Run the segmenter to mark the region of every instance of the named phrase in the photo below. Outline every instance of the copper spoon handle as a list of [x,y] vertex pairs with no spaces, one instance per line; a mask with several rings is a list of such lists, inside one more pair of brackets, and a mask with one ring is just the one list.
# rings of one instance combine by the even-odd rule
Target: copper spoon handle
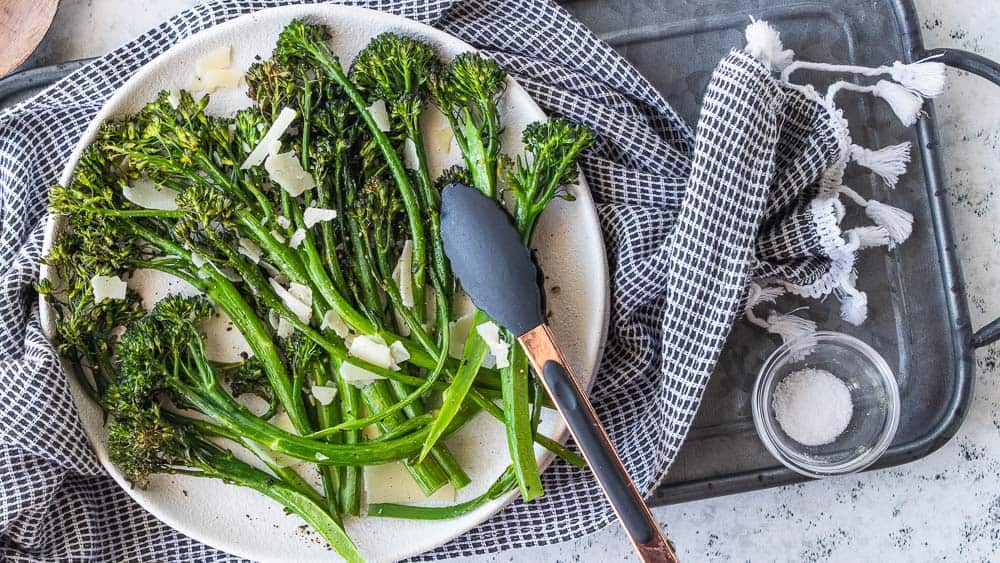
[[566,423],[577,444],[624,528],[641,560],[650,563],[676,563],[677,559],[621,462],[588,399],[579,387],[571,370],[560,351],[548,326],[543,324],[518,337],[531,363]]

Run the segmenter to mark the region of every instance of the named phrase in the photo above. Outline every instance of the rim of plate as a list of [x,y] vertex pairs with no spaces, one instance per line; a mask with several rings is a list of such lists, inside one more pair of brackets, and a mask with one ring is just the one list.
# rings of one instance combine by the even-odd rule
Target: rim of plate
[[[194,48],[231,29],[252,25],[256,19],[285,17],[289,19],[327,16],[365,16],[371,19],[372,26],[391,27],[418,32],[428,37],[438,47],[446,45],[459,51],[477,51],[474,47],[461,39],[441,30],[405,17],[366,8],[333,4],[287,5],[250,12],[197,32],[182,39],[143,65],[111,95],[84,131],[68,159],[58,181],[64,185],[70,181],[83,150],[92,142],[100,125],[120,110],[119,106],[159,70],[166,60],[182,49]],[[210,546],[240,557],[255,559],[255,554],[249,553],[238,544],[227,543],[224,536],[209,534],[179,518],[175,518],[159,511],[156,503],[134,493],[132,488],[114,468],[100,439],[88,426],[84,425],[85,433],[99,460],[109,474],[128,495],[148,512],[172,528]],[[585,386],[588,394],[594,385],[606,343],[610,314],[610,287],[607,257],[602,235],[597,237],[596,254],[590,258],[598,262],[597,272],[601,279],[597,282],[604,290],[599,302],[601,322],[596,331],[588,329],[585,349],[591,352],[587,360],[593,367]],[[443,541],[432,539],[401,548],[394,559],[402,559],[435,549],[457,538],[491,518],[516,498],[519,491],[514,491],[478,509],[478,515],[467,524],[456,526],[453,533]],[[581,212],[588,216],[588,223],[600,230],[600,225],[593,199],[583,173],[577,180],[577,204],[585,203]],[[43,256],[50,249],[55,237],[65,226],[65,219],[48,213],[41,252]],[[39,296],[40,320],[43,332],[50,341],[55,338],[54,319],[50,305],[43,296]],[[508,89],[520,90],[526,103],[519,106],[518,111],[530,111],[544,119],[546,115],[532,97],[511,77]],[[553,438],[563,443],[569,433],[565,423],[559,418]],[[538,458],[540,471],[544,472],[554,459],[554,454],[546,451]],[[39,279],[51,278],[51,273],[46,265],[41,264]],[[72,369],[63,361],[64,370]],[[74,404],[80,399],[74,394]]]

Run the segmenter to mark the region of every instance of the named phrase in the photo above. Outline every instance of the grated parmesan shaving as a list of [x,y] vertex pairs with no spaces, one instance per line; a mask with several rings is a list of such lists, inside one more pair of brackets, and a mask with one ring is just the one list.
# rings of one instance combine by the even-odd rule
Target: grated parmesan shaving
[[259,263],[263,253],[261,247],[251,240],[246,238],[241,237],[238,242],[239,242],[238,251],[255,263]]
[[337,214],[336,210],[313,207],[307,207],[304,211],[303,216],[303,220],[306,228],[308,229],[320,222],[330,221],[336,218]]
[[413,244],[411,240],[406,240],[400,255],[400,257],[394,270],[392,276],[398,287],[403,305],[412,308],[415,304],[413,292],[412,264],[413,250]]
[[269,155],[264,162],[264,166],[271,179],[290,195],[295,197],[317,186],[311,174],[303,169],[301,164],[293,151]]
[[390,131],[391,127],[389,117],[384,100],[376,100],[367,108],[378,128],[382,131]]
[[489,348],[491,354],[495,359],[495,368],[504,368],[509,366],[509,351],[510,345],[501,338],[498,325],[492,321],[480,324],[476,328],[477,332]]
[[288,107],[284,107],[276,118],[267,132],[242,164],[240,168],[244,170],[251,167],[260,165],[268,157],[275,142],[280,142],[281,137],[292,123],[297,116],[296,111]]
[[314,398],[322,405],[329,405],[336,398],[338,391],[337,387],[313,385],[311,388],[311,392]]
[[355,365],[348,362],[342,363],[339,373],[342,379],[346,382],[360,389],[376,380],[385,379],[385,377]]
[[94,275],[90,281],[94,296],[94,303],[99,304],[105,300],[122,300],[126,298],[127,287],[126,283],[116,276],[110,276]]
[[180,193],[170,188],[160,186],[150,180],[144,178],[136,181],[130,185],[123,186],[123,197],[137,206],[145,209],[164,210],[170,211],[178,209],[176,198]]
[[292,293],[292,291],[284,287],[273,278],[269,278],[269,282],[272,288],[294,315],[302,322],[308,324],[311,317],[312,294],[310,288],[296,284],[292,284],[293,289],[297,286],[304,289],[294,289],[298,295]]
[[337,312],[333,310],[329,310],[324,315],[321,325],[321,330],[332,329],[336,334],[342,338],[346,338],[350,333],[348,325]]

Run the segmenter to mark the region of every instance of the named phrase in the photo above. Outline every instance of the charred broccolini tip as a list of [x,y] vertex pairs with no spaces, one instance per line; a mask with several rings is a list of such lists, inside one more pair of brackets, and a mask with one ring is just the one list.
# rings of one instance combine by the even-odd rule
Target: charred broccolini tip
[[593,134],[585,127],[561,118],[557,118],[544,122],[531,123],[522,134],[527,156],[517,156],[514,167],[508,174],[508,183],[517,201],[515,216],[516,223],[526,243],[530,242],[537,219],[555,197],[572,198],[572,194],[564,190],[565,186],[576,183],[578,175],[577,163],[581,154],[594,142]]
[[426,43],[392,33],[382,33],[374,38],[356,57],[350,69],[350,78],[369,100],[384,99],[390,113],[404,119],[412,119],[419,116],[431,77],[438,72],[440,62],[433,48]]
[[496,197],[501,150],[500,138],[503,130],[498,104],[506,89],[506,72],[495,62],[477,53],[468,52],[458,56],[433,78],[430,84],[431,96],[450,122],[467,167],[472,175],[473,185],[489,197]]

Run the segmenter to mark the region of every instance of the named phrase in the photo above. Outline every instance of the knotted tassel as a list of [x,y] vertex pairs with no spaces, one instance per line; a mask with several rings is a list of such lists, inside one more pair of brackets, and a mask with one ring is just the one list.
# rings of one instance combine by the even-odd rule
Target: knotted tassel
[[905,241],[912,232],[913,215],[903,210],[883,203],[876,200],[869,200],[865,210],[867,214],[875,224],[885,229],[889,237],[888,247],[891,249]]
[[782,314],[775,312],[769,314],[766,321],[767,325],[766,330],[771,333],[779,336],[783,342],[789,342],[796,339],[810,335],[816,332],[817,326],[814,321],[791,314],[801,309],[796,309],[791,312],[786,314]]
[[851,189],[843,185],[838,187],[838,191],[846,195],[856,203],[865,208],[866,215],[878,226],[885,230],[889,238],[888,245],[889,249],[893,249],[895,245],[900,244],[908,238],[912,232],[913,215],[903,210],[883,203],[876,200],[867,200]]
[[905,87],[918,93],[924,97],[934,97],[943,93],[945,82],[945,64],[937,62],[931,62],[926,60],[905,64],[898,61],[892,65],[889,72],[891,77]]
[[908,127],[914,125],[920,116],[923,103],[923,98],[916,92],[893,82],[884,80],[879,80],[870,92],[886,101],[902,124]]
[[748,290],[748,294],[746,307],[752,315],[752,309],[760,303],[775,303],[776,299],[785,293],[785,289],[780,286],[762,286],[756,282],[751,281]]
[[762,319],[754,313],[753,308],[762,303],[774,303],[776,299],[785,293],[785,289],[779,286],[763,287],[755,282],[751,282],[748,292],[747,302],[745,310],[745,318],[750,322],[764,329],[768,332],[779,336],[783,342],[789,342],[815,333],[817,327],[816,322],[791,314],[804,308],[796,309],[786,314],[781,314],[773,311],[769,313],[766,319]]
[[790,65],[794,57],[794,51],[784,49],[779,33],[767,21],[752,19],[745,31],[746,43],[745,51],[759,61],[775,70],[780,71]]
[[841,304],[841,318],[845,321],[856,326],[863,324],[867,317],[868,313],[868,301],[866,293],[858,290],[856,286],[857,273],[852,271],[850,275],[845,278],[841,283],[834,291]]
[[888,232],[884,227],[878,226],[863,226],[849,230],[846,234],[850,237],[856,237],[859,249],[862,249],[888,245],[891,241]]
[[898,181],[899,176],[905,173],[906,167],[910,160],[910,153],[911,145],[908,141],[895,145],[888,146],[877,150],[868,149],[857,145],[852,145],[850,151],[850,157],[856,163],[869,169],[883,180],[887,186],[894,188]]
[[868,67],[853,65],[840,65],[802,61],[796,61],[787,66],[782,73],[782,79],[787,82],[792,73],[800,69],[808,69],[829,72],[860,74],[866,76],[878,76],[888,74],[895,81],[903,86],[928,98],[940,95],[943,91],[945,83],[945,65],[937,62],[931,62],[928,58],[923,60],[908,64],[897,61],[890,66]]
[[874,86],[863,86],[845,81],[838,81],[831,85],[826,95],[828,103],[832,106],[834,97],[840,90],[846,90],[865,93],[870,93],[885,100],[903,125],[912,126],[920,116],[923,100],[919,93],[894,82],[880,79]]

